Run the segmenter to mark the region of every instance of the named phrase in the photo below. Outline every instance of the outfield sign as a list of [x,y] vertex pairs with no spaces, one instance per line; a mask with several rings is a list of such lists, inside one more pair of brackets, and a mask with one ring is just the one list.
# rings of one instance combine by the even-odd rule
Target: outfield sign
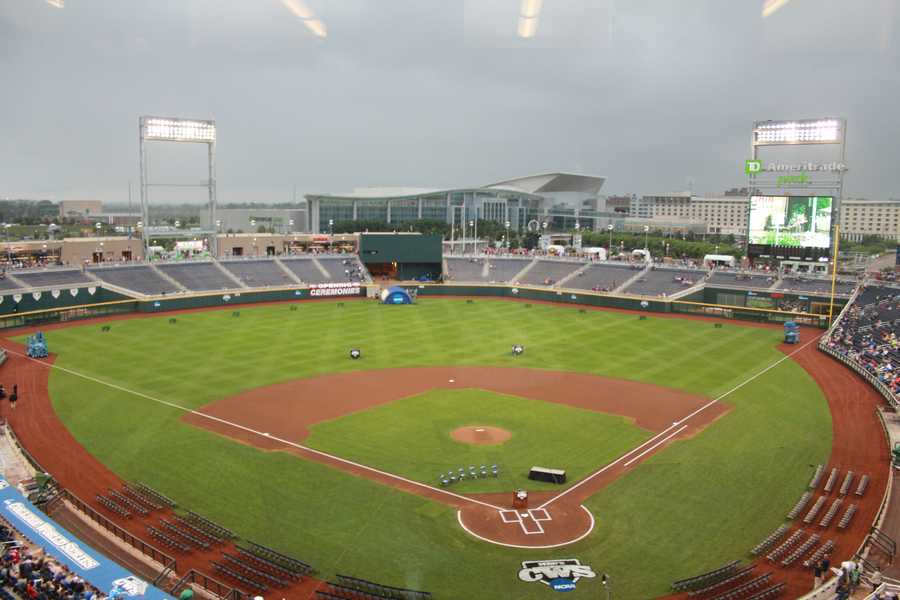
[[351,296],[356,296],[361,295],[361,287],[359,283],[346,282],[348,283],[336,283],[314,284],[310,284],[310,297],[328,297]]
[[597,575],[590,566],[581,564],[578,559],[563,559],[559,560],[529,561],[523,561],[518,576],[521,581],[528,582],[541,582],[555,591],[562,592],[570,592],[576,590],[576,582],[582,578],[593,578]]

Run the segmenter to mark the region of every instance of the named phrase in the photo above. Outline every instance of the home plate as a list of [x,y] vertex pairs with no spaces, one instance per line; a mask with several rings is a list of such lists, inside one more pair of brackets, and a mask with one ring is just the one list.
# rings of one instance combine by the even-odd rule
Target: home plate
[[483,432],[486,430],[483,428],[476,428],[475,431],[478,432]]
[[453,379],[449,379],[449,381],[448,379],[449,383],[453,383],[456,381]]

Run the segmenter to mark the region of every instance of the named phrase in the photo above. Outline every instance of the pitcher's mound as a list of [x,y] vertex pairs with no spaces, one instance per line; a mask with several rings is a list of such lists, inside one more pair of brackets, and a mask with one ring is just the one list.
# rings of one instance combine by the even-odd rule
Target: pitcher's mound
[[451,437],[458,442],[480,445],[495,445],[500,444],[508,440],[511,436],[511,432],[500,428],[480,425],[478,426],[468,426],[457,428],[451,432]]

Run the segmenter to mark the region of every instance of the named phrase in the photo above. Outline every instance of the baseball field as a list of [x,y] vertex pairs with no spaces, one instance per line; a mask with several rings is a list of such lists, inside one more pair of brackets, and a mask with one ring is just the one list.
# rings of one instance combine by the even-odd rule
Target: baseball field
[[[49,347],[58,356],[49,381],[52,406],[78,441],[122,478],[142,481],[244,536],[313,563],[323,576],[342,573],[434,593],[436,598],[541,598],[551,593],[546,586],[517,579],[521,561],[574,558],[610,576],[616,598],[648,598],[667,594],[669,583],[739,558],[777,526],[804,489],[815,465],[828,462],[833,430],[827,402],[813,379],[779,349],[779,329],[671,318],[506,301],[421,298],[416,305],[389,307],[362,301],[296,303],[180,314],[111,321],[106,332],[96,322],[47,331]],[[481,540],[460,526],[459,506],[471,498],[491,503],[523,486],[542,499],[569,492],[594,516],[593,528],[579,541],[556,548],[515,549]],[[580,486],[579,481],[633,449],[656,439],[667,442],[613,477]],[[658,438],[695,407],[713,404],[707,420],[677,437]],[[566,468],[569,478],[565,486],[527,481],[531,465]],[[452,470],[497,465],[498,474],[442,485],[441,477]],[[580,582],[572,598],[598,597],[599,581]],[[497,433],[501,437],[478,439],[478,429]],[[526,347],[521,357],[510,354],[514,343]],[[350,360],[349,348],[360,348],[362,359]]]

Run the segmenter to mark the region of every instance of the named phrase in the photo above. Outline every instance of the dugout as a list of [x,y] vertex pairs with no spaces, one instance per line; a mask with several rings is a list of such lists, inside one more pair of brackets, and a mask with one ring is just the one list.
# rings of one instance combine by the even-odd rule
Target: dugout
[[439,281],[442,274],[442,236],[402,232],[404,233],[360,233],[359,246],[359,258],[376,280],[383,277],[394,280]]

